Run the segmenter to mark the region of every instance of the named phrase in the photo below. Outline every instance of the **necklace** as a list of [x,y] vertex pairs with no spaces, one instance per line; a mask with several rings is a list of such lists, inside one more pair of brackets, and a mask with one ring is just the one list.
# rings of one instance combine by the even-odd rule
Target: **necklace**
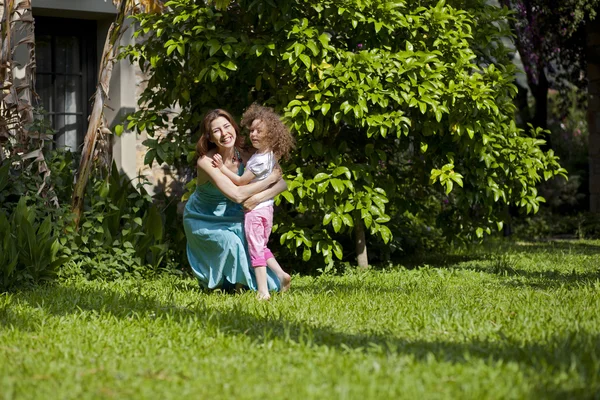
[[232,158],[232,162],[240,161],[240,162],[242,161],[241,156],[237,148],[234,148],[234,154]]

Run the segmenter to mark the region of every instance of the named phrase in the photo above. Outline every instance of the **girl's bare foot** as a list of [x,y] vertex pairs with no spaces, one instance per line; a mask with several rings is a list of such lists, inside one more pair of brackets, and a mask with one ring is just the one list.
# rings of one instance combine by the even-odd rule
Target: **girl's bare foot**
[[280,293],[281,291],[282,293],[288,290],[289,290],[291,283],[291,276],[288,274],[284,272],[281,276],[278,277],[280,281],[281,285]]
[[289,274],[284,271],[274,257],[267,259],[267,265],[271,271],[275,273],[280,282],[280,292],[284,292],[289,290],[291,282],[291,278]]

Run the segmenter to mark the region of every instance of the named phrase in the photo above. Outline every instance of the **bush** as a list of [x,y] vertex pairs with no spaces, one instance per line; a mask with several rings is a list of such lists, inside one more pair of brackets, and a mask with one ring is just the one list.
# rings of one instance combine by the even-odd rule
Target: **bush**
[[43,178],[35,179],[31,175],[21,170],[21,174],[11,174],[12,159],[7,159],[0,167],[0,245],[0,290],[7,290],[14,286],[30,283],[37,283],[54,278],[58,270],[68,259],[61,251],[61,247],[58,240],[64,226],[66,211],[60,207],[49,206],[47,198],[35,196],[36,190],[32,194],[26,190],[24,195],[18,195],[19,187],[33,187],[37,189],[36,183]]
[[[192,139],[207,108],[223,107],[237,114],[255,100],[272,106],[285,117],[296,135],[299,151],[285,169],[289,190],[280,196],[277,230],[285,247],[298,258],[323,265],[353,254],[352,243],[365,226],[369,243],[390,243],[393,235],[400,235],[405,246],[409,245],[404,226],[430,226],[450,240],[474,239],[501,227],[502,211],[508,203],[535,212],[542,200],[535,187],[541,181],[563,172],[552,152],[542,152],[543,135],[540,131],[525,132],[514,125],[514,69],[502,40],[507,34],[507,10],[489,6],[485,0],[404,2],[343,0],[337,1],[226,1],[226,12],[192,0],[174,0],[166,13],[136,15],[143,41],[127,48],[123,54],[149,74],[148,88],[140,97],[140,110],[129,116],[129,127],[148,132],[146,162],[191,162],[194,157]],[[179,105],[183,111],[171,120],[162,111]],[[428,208],[419,204],[426,197]],[[447,198],[445,210],[439,205]]]
[[60,242],[72,257],[73,262],[81,266],[83,273],[90,279],[99,278],[112,279],[124,276],[144,276],[165,271],[177,271],[179,265],[176,254],[169,247],[170,243],[176,243],[178,231],[174,229],[172,238],[166,233],[163,212],[143,187],[149,183],[141,177],[135,178],[139,181],[134,185],[125,174],[120,174],[114,162],[111,169],[90,179],[87,190],[84,210],[78,231],[74,231],[72,227],[67,228],[67,235],[61,238]]
[[[59,270],[70,259],[69,266],[60,275],[79,273],[78,269],[89,278],[113,278],[132,275],[139,276],[179,270],[179,260],[186,259],[169,248],[169,243],[180,244],[183,233],[182,220],[177,218],[174,205],[155,204],[143,187],[144,181],[136,187],[113,165],[112,172],[98,170],[89,183],[80,230],[74,230],[70,206],[77,154],[61,149],[53,149],[31,141],[23,143],[6,142],[4,148],[6,159],[0,165],[0,271],[2,279],[0,286],[3,290],[25,283],[36,283],[56,277]],[[169,234],[164,230],[163,211],[169,212]],[[44,125],[38,119],[37,124]]]

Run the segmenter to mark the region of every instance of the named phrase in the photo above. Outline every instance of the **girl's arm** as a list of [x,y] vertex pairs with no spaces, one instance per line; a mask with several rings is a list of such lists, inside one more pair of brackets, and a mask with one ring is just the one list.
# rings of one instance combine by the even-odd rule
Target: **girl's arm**
[[243,205],[246,210],[251,210],[255,208],[258,204],[269,199],[273,198],[279,194],[287,190],[287,184],[284,179],[280,178],[275,184],[267,189],[256,194],[247,199],[243,203]]
[[248,185],[255,177],[255,174],[250,170],[246,168],[242,176],[240,176],[236,173],[232,171],[224,165],[222,158],[220,154],[216,153],[213,157],[213,166],[217,168],[231,180],[235,184],[238,186]]
[[236,186],[228,177],[212,166],[213,157],[203,156],[197,160],[198,182],[209,180],[228,198],[237,203],[241,203],[253,195],[263,191],[276,182],[281,179],[281,174],[280,170],[274,170],[268,177],[261,181],[242,186]]

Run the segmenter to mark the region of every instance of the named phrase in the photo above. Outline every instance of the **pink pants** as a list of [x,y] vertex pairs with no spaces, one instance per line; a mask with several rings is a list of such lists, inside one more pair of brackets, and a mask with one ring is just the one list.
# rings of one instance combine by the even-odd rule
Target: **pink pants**
[[273,223],[273,205],[249,211],[245,215],[245,231],[251,263],[252,267],[263,267],[267,265],[265,261],[274,256],[267,246]]

